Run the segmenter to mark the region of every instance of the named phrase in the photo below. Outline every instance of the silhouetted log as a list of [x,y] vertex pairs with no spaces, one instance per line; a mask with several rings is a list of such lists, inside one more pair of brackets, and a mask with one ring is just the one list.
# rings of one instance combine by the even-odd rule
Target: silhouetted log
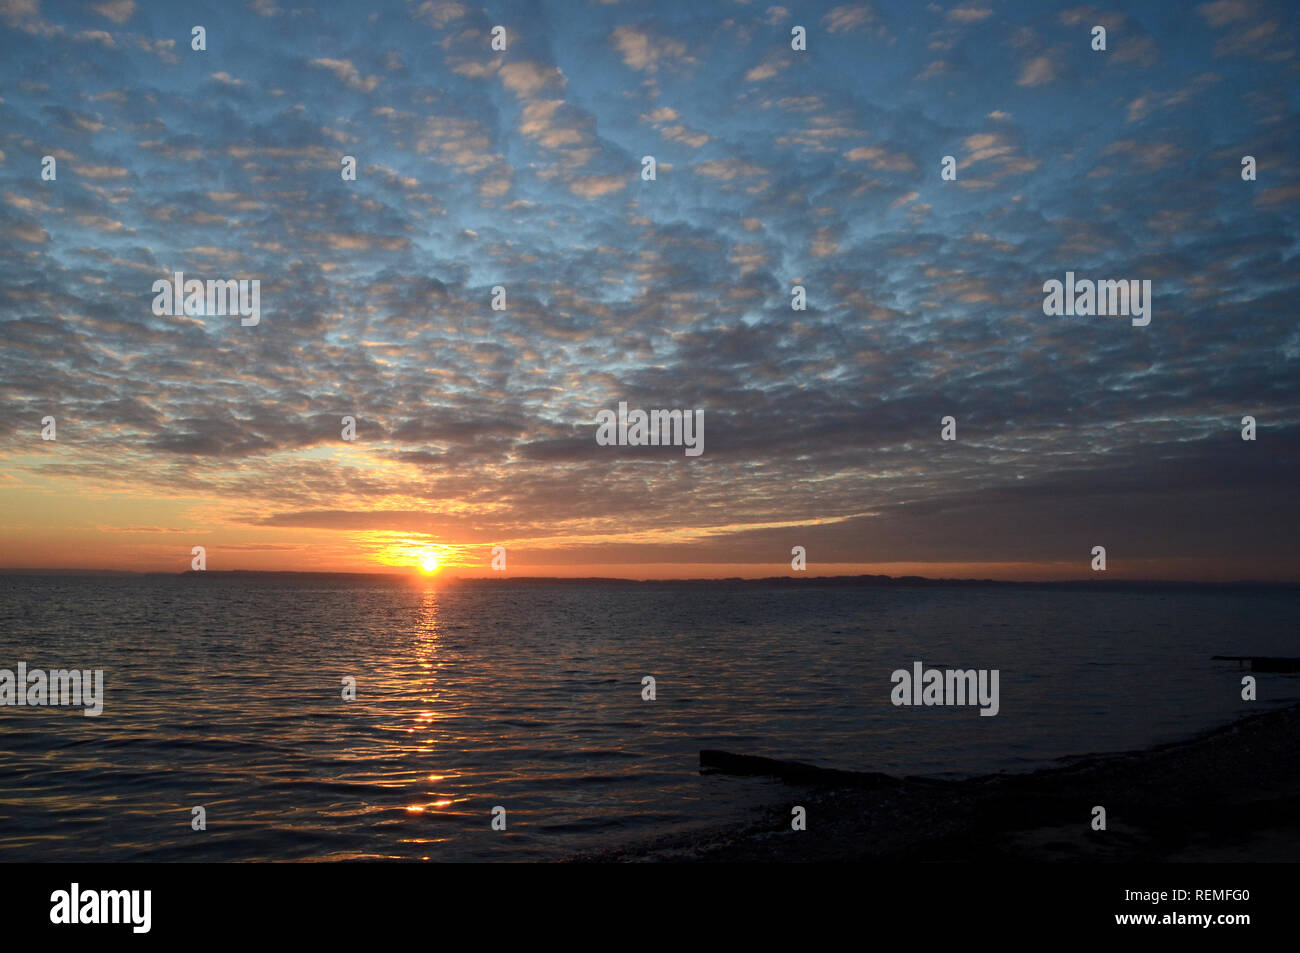
[[736,754],[703,748],[700,752],[700,770],[733,775],[777,777],[789,783],[827,786],[865,788],[880,788],[900,785],[904,781],[886,774],[874,772],[857,772],[823,768],[799,762]]
[[1243,662],[1249,662],[1252,671],[1273,673],[1300,672],[1300,658],[1280,657],[1219,656],[1214,656],[1211,660],[1225,660]]

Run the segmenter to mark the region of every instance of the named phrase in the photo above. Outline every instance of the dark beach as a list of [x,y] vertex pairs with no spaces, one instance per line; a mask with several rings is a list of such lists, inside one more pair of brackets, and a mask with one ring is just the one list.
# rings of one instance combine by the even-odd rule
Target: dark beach
[[[662,838],[575,856],[577,862],[964,861],[1201,862],[1295,862],[1300,854],[1300,704],[1253,715],[1187,740],[1140,751],[1081,757],[1031,773],[990,775],[947,781],[829,772],[825,778],[781,762],[770,763],[790,775],[788,800],[773,807],[762,821],[693,835]],[[791,808],[799,804],[807,809],[807,831],[791,831]],[[1106,808],[1106,831],[1092,830],[1093,807]]]

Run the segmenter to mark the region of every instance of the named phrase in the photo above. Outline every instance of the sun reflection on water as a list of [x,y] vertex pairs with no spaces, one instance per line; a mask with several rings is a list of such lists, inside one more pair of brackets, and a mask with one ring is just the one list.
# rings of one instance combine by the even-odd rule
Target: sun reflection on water
[[[426,733],[441,720],[452,717],[446,696],[439,679],[440,667],[439,653],[444,634],[439,618],[439,593],[430,583],[422,593],[414,624],[413,637],[414,660],[421,671],[416,688],[418,698],[413,705],[415,725],[406,727],[408,733]],[[441,792],[432,787],[439,782],[453,780],[457,776],[440,773],[430,773],[410,785],[418,791],[414,796],[414,802],[404,807],[408,814],[422,814],[429,811],[439,811],[465,799],[440,796]],[[425,752],[432,751],[432,747],[420,749]],[[432,796],[434,800],[424,800]]]

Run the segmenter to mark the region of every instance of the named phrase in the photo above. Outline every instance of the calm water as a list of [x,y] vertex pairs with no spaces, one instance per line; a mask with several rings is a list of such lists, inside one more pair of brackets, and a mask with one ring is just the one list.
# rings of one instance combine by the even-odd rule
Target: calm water
[[[741,819],[759,804],[789,797],[773,782],[698,775],[698,749],[712,747],[859,769],[951,775],[1025,769],[1065,755],[1132,748],[1179,738],[1251,710],[1300,697],[1300,678],[1261,674],[1261,703],[1241,702],[1236,666],[1207,661],[1215,653],[1300,655],[1300,600],[1295,592],[1113,592],[980,588],[812,589],[530,585],[439,588],[294,580],[160,577],[116,579],[0,576],[0,668],[105,668],[105,711],[88,719],[77,709],[0,708],[0,860],[548,859],[651,835]],[[1000,668],[1000,715],[980,718],[976,708],[894,708],[889,673],[918,659],[939,667]],[[191,831],[190,808],[206,807],[208,831]],[[657,678],[658,700],[641,701],[641,677]],[[507,808],[508,831],[490,830],[490,811]],[[342,677],[357,679],[357,700],[341,700]]]

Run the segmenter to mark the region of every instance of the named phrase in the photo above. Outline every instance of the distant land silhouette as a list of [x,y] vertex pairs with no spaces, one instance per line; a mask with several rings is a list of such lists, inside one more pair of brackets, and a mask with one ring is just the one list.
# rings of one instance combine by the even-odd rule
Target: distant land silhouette
[[843,588],[959,586],[1001,588],[1142,590],[1161,589],[1185,591],[1196,589],[1300,589],[1300,582],[1243,580],[1215,581],[1094,579],[1029,581],[911,576],[872,575],[735,577],[674,579],[639,579],[619,577],[481,576],[424,576],[417,572],[381,572],[367,573],[245,570],[188,570],[178,573],[83,569],[0,569],[0,575],[126,577],[202,577],[279,580],[380,582],[407,581],[435,582],[440,586],[558,585],[579,586],[631,585],[649,587],[675,586],[736,587]]

